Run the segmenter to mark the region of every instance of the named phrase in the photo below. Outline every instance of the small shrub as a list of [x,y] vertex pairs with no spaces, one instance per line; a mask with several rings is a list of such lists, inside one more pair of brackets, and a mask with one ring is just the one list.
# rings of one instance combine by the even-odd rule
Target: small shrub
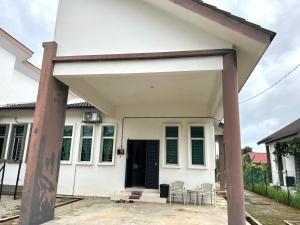
[[267,196],[278,201],[278,202],[289,205],[288,193],[285,191],[281,190],[281,187],[279,190],[278,187],[274,187],[270,186],[269,185],[268,190]]
[[291,195],[291,200],[290,198],[291,202],[290,200],[291,204],[290,205],[295,208],[300,210],[300,194],[298,193]]

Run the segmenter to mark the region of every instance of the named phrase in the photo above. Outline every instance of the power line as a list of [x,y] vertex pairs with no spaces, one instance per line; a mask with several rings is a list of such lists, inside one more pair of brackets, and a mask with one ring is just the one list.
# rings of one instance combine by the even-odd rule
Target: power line
[[290,75],[300,67],[300,62],[299,64],[294,67],[294,68],[281,78],[272,85],[259,93],[251,97],[240,102],[239,104],[242,104],[252,100],[257,97],[258,97],[271,89],[278,84],[283,80]]

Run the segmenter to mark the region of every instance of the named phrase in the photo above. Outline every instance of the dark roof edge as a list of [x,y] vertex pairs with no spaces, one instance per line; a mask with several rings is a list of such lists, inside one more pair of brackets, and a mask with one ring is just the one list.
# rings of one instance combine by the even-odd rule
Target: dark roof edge
[[257,142],[258,145],[264,143],[270,143],[286,138],[296,135],[300,133],[300,118],[299,118],[294,121],[276,131]]
[[267,138],[260,140],[262,141],[257,142],[258,145],[263,144],[263,143],[268,144],[274,142],[276,142],[280,140],[288,138],[294,136],[298,134],[298,132],[295,132],[290,134],[276,138]]
[[201,0],[168,0],[193,12],[203,16],[213,21],[229,28],[259,41],[264,42],[270,44],[276,35],[276,32],[271,31],[256,24],[248,21],[243,18],[234,15],[228,12],[206,3]]
[[[36,103],[26,103],[24,104],[11,104],[4,106],[0,107],[0,111],[7,110],[34,110],[35,108]],[[97,109],[89,103],[87,102],[81,102],[79,103],[68,104],[66,108],[69,109]]]

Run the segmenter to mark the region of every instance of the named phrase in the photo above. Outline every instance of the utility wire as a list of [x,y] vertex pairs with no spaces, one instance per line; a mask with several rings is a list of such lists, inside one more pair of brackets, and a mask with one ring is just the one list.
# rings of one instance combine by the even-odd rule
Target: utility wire
[[284,76],[277,81],[272,85],[259,93],[251,97],[240,102],[239,104],[242,104],[252,100],[257,97],[258,97],[271,89],[278,84],[283,80],[290,75],[300,67],[300,63],[297,65],[290,71]]

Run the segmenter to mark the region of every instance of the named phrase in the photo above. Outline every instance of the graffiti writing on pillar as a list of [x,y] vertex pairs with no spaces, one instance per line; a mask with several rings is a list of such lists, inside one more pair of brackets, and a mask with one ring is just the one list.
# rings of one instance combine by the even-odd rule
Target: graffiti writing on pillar
[[[53,152],[50,157],[46,157],[45,161],[45,165],[42,170],[41,179],[39,180],[40,198],[40,203],[41,201],[40,207],[40,211],[39,215],[42,217],[46,215],[51,212],[52,212],[55,202],[55,193],[54,195],[55,189],[53,183],[54,182],[53,175],[55,167],[56,160],[55,155]],[[49,179],[49,178],[49,177],[53,179]]]

